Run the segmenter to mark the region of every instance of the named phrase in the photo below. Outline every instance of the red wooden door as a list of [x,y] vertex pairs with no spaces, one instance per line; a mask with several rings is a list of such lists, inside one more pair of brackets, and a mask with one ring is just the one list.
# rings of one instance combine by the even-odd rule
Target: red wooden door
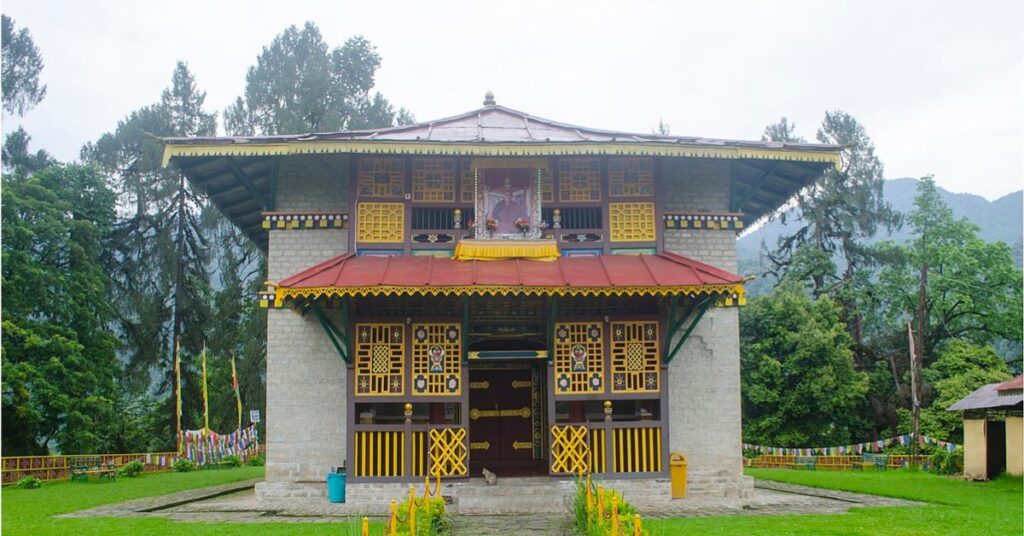
[[483,466],[491,469],[529,465],[533,457],[532,442],[531,371],[527,368],[515,369],[498,369],[470,370],[470,458],[472,467],[477,471]]

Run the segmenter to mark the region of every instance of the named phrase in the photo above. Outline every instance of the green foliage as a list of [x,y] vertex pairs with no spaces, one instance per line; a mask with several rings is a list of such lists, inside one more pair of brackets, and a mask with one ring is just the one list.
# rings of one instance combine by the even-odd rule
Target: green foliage
[[144,466],[142,462],[137,460],[132,461],[127,463],[118,468],[117,473],[118,477],[134,478],[144,471]]
[[[415,500],[415,536],[434,536],[450,533],[451,521],[446,511],[445,503],[443,498],[430,498],[425,501],[421,497]],[[409,501],[407,500],[397,505],[398,519],[396,533],[400,535],[411,535],[409,519]]]
[[38,150],[34,155],[29,152],[29,145],[31,138],[23,128],[19,128],[7,135],[2,148],[2,158],[3,172],[16,178],[23,178],[35,172],[57,163],[45,150]]
[[34,476],[27,476],[17,481],[15,485],[18,489],[36,489],[42,487],[42,481]]
[[227,464],[232,467],[242,467],[243,463],[242,459],[236,455],[227,455],[221,460]]
[[3,177],[2,250],[3,325],[2,329],[3,405],[3,450],[6,455],[46,453],[54,443],[65,452],[92,452],[106,445],[116,392],[116,339],[106,328],[113,315],[107,298],[110,285],[106,247],[114,221],[114,196],[98,173],[88,166],[52,166],[22,179],[10,176]]
[[[236,135],[262,135],[334,131],[395,125],[396,115],[392,107],[382,95],[371,92],[381,59],[370,42],[361,36],[350,37],[342,46],[330,50],[314,22],[306,22],[301,29],[291,25],[265,47],[247,74],[244,97],[239,97],[224,113],[226,131]],[[403,109],[397,115],[398,120],[411,122],[412,116]]]
[[[599,489],[595,482],[591,481],[590,486],[592,505],[588,508],[587,497],[587,480],[575,477],[575,489],[572,512],[574,519],[574,528],[576,533],[591,536],[605,536],[611,534],[614,527],[613,523],[612,510],[613,501],[617,504],[618,520],[617,534],[624,535],[631,535],[635,534],[634,517],[637,513],[636,508],[624,499],[620,493],[612,489],[601,489],[603,512],[599,511],[598,495]],[[642,529],[641,534],[650,535],[649,529]]]
[[246,461],[246,465],[248,466],[261,467],[265,465],[265,459],[263,455],[250,456]]
[[962,416],[957,412],[947,412],[947,408],[973,391],[987,384],[1006,381],[1012,377],[1005,362],[994,351],[991,347],[974,345],[961,340],[952,340],[943,350],[938,359],[922,372],[923,380],[933,386],[934,394],[931,405],[921,411],[921,428],[922,434],[946,439],[956,443],[962,443]]
[[964,460],[964,452],[962,447],[958,447],[955,451],[951,452],[941,449],[937,449],[932,455],[932,470],[937,473],[947,475],[961,474],[963,470]]
[[864,397],[867,391],[867,375],[854,369],[849,335],[840,319],[841,311],[838,305],[828,297],[812,299],[802,292],[789,287],[781,287],[771,293],[754,299],[741,313],[741,375],[745,441],[762,444],[789,446],[806,446],[845,444],[860,438],[869,426],[863,415]]
[[190,460],[186,458],[180,458],[175,460],[172,466],[175,472],[191,472],[196,469],[196,465]]
[[0,35],[0,49],[2,49],[2,84],[2,104],[5,111],[12,114],[23,115],[46,97],[47,86],[39,84],[39,76],[43,67],[42,57],[27,28],[16,31],[13,19],[3,14],[2,19],[2,35]]

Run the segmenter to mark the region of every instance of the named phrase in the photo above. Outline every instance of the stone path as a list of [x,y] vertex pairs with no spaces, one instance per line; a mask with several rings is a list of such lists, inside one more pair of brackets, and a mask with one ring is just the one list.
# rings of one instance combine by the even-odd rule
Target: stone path
[[[337,522],[360,519],[364,515],[370,515],[382,520],[388,506],[384,505],[380,512],[367,512],[352,504],[331,504],[325,498],[261,499],[255,496],[253,489],[256,479],[121,503],[65,514],[58,517],[129,517],[152,516],[187,522],[225,522],[248,523],[283,522]],[[651,497],[633,501],[645,519],[651,518],[750,515],[836,514],[857,507],[927,506],[923,503],[758,480],[752,498],[744,500],[697,496],[675,501],[667,498]],[[542,534],[561,536],[572,534],[569,513],[549,513],[522,515],[453,515],[453,530],[454,534],[481,535]]]

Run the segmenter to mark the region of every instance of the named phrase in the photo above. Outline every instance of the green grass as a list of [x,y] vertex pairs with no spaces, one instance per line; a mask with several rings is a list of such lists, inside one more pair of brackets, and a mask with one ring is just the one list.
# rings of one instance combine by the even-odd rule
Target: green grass
[[[191,489],[263,477],[264,467],[242,467],[240,468],[184,473],[164,473],[144,474],[136,478],[111,481],[92,479],[88,482],[51,482],[38,489],[24,490],[6,487],[2,491],[2,528],[5,533],[16,534],[50,535],[134,534],[138,536],[152,534],[185,534],[191,535],[222,534],[311,534],[328,532],[332,534],[359,534],[359,519],[328,524],[320,523],[213,523],[178,522],[152,517],[128,518],[55,519],[55,515],[128,500],[161,495]],[[383,522],[371,523],[371,534],[383,534]]]
[[664,519],[645,522],[653,534],[704,533],[727,534],[883,534],[890,535],[913,534],[1021,534],[1024,523],[1024,489],[1021,478],[1003,477],[991,482],[969,482],[949,477],[913,471],[861,472],[821,472],[780,469],[748,469],[746,473],[756,478],[809,486],[885,496],[930,503],[923,507],[889,507],[855,508],[844,514],[821,515],[751,516]]

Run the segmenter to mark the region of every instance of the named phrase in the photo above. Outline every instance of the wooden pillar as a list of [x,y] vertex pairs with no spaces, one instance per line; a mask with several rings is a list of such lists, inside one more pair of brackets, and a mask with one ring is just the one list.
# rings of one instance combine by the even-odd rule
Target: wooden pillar
[[413,405],[407,402],[404,407],[404,429],[403,440],[404,446],[403,453],[404,473],[408,482],[414,482],[415,478],[412,466],[412,450],[413,446],[412,433],[412,423]]

